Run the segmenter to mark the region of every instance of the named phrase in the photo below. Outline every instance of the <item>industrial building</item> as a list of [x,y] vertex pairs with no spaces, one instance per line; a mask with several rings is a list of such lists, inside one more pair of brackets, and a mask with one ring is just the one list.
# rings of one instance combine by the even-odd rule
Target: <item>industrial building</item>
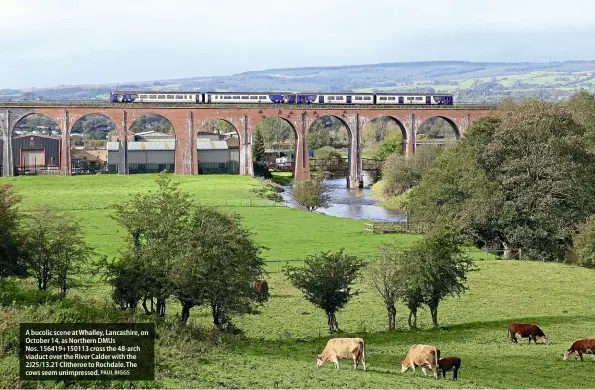
[[[129,173],[140,173],[159,172],[165,169],[171,172],[175,172],[175,156],[176,140],[174,135],[150,131],[135,134],[133,140],[128,140],[128,165]],[[199,133],[197,139],[198,170],[200,174],[209,173],[239,173],[239,142],[231,140],[232,148],[228,147],[228,141],[222,140],[223,135],[211,133]],[[109,172],[117,172],[120,161],[119,142],[107,142],[107,163]]]
[[15,173],[19,174],[34,173],[59,173],[61,153],[61,137],[37,134],[28,134],[19,136],[13,138],[12,145]]

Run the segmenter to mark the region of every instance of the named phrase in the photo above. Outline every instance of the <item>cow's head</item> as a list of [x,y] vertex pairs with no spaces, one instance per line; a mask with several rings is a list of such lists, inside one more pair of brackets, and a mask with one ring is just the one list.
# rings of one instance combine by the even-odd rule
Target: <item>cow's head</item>
[[570,349],[569,349],[565,351],[563,359],[565,361],[571,356],[569,355],[574,355],[575,359],[579,358],[578,357],[578,352]]
[[544,334],[543,336],[537,338],[541,338],[545,344],[549,344],[549,339],[547,335],[548,334]]
[[316,367],[321,367],[325,362],[326,361],[322,355],[323,354],[321,354],[317,356],[316,363]]
[[404,360],[405,361],[401,361],[401,373],[405,373],[409,368],[409,364]]

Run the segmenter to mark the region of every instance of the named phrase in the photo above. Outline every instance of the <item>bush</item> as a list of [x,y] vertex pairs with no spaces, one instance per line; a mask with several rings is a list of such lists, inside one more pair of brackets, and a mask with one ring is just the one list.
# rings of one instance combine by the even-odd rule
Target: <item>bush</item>
[[272,175],[266,164],[266,162],[262,161],[257,161],[253,163],[253,166],[254,176],[266,178],[264,179],[272,179]]
[[324,183],[322,179],[310,179],[312,180],[294,181],[292,188],[294,200],[299,204],[303,206],[309,211],[314,211],[320,207],[328,207],[330,199],[327,186]]
[[595,269],[595,215],[591,215],[584,223],[579,226],[577,234],[574,236],[574,240],[573,248],[576,258],[573,262],[580,266],[588,268]]

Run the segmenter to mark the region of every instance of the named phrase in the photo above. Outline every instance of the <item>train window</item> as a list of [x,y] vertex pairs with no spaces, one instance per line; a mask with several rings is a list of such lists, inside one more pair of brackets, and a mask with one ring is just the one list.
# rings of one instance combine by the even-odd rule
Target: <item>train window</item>
[[158,95],[157,98],[160,99],[165,99],[165,95]]
[[265,96],[260,96],[257,98],[262,99],[267,99],[267,97]]
[[257,100],[258,98],[258,96],[250,96],[250,99],[253,100]]
[[334,96],[330,96],[326,99],[331,100],[335,100],[335,97]]
[[174,99],[174,95],[167,95],[167,99]]
[[387,100],[387,97],[379,97],[379,100]]
[[337,95],[336,100],[344,100],[344,97],[342,96],[338,96]]
[[185,98],[184,95],[175,95],[175,99],[183,99]]
[[241,99],[245,99],[243,100],[249,99],[249,96],[242,96]]
[[232,96],[224,96],[224,99],[232,99]]
[[408,102],[409,101],[414,100],[414,97],[407,97]]
[[147,95],[140,95],[140,98],[143,99],[147,99]]
[[156,95],[148,95],[148,99],[156,99]]
[[373,99],[369,96],[365,96],[364,99],[365,100],[371,100]]
[[362,97],[360,96],[355,96],[355,98],[353,99],[358,100],[362,100]]
[[388,96],[388,100],[393,100],[397,99],[393,96],[389,97]]
[[423,100],[423,97],[416,97],[416,100]]

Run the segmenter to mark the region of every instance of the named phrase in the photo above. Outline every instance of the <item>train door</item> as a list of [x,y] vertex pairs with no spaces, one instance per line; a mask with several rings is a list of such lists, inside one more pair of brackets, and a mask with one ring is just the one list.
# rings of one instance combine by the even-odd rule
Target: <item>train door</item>
[[319,103],[324,103],[324,97],[325,96],[321,95],[319,97]]
[[400,104],[404,104],[404,98],[403,96],[399,96],[398,99],[398,103]]
[[346,103],[348,104],[352,104],[352,96],[347,96],[346,99]]
[[432,97],[428,95],[427,97],[426,95],[426,104],[432,104]]

